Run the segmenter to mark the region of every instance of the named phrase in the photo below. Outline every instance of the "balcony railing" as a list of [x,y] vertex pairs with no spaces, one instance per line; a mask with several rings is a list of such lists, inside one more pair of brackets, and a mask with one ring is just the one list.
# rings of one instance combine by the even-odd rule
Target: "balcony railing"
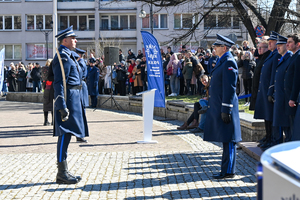
[[100,30],[115,30],[113,31],[120,30],[118,31],[127,30],[136,30],[136,27],[100,27]]

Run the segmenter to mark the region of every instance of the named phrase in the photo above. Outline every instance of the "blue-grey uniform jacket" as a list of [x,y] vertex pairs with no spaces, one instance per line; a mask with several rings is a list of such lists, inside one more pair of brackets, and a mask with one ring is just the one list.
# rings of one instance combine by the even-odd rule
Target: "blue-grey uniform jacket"
[[[218,61],[216,65],[211,72],[211,77],[209,93],[208,107],[207,114],[204,131],[204,141],[229,142],[237,142],[241,141],[241,133],[240,124],[238,103],[238,99],[236,93],[236,86],[238,74],[238,68],[235,60],[230,52],[226,52]],[[224,123],[221,118],[221,112],[231,114],[231,122],[228,124]]]
[[285,109],[285,100],[284,81],[285,73],[290,63],[290,60],[292,56],[292,52],[288,51],[280,60],[278,64],[275,72],[274,81],[274,90],[273,95],[275,100],[274,105],[273,122],[273,126],[288,127],[290,126],[289,120],[289,116],[286,114]]
[[99,73],[99,69],[95,66],[93,67],[88,71],[87,80],[88,94],[92,96],[97,96],[99,94],[98,89]]
[[[64,94],[64,90],[62,74],[60,64],[56,54],[53,60],[53,68],[54,80],[53,84],[54,90],[54,97],[55,101],[54,110],[55,119],[54,124],[54,136],[61,136],[66,133],[70,133],[78,137],[85,137],[89,135],[86,117],[84,109],[80,92],[80,89],[75,87],[81,85],[81,81],[82,71],[71,51],[65,46],[61,45],[58,49],[61,57],[65,74],[67,89],[66,88],[67,96],[67,100],[65,99]],[[66,108],[69,110],[69,117],[67,121],[63,122],[60,114],[59,110]]]

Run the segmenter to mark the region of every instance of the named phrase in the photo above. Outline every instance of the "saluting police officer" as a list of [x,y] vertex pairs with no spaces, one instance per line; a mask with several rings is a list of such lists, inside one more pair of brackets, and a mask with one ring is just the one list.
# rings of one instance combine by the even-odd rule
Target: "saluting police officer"
[[90,68],[88,71],[87,80],[88,94],[90,95],[91,99],[91,108],[96,108],[97,106],[97,95],[99,94],[98,89],[99,74],[99,70],[95,65],[96,59],[94,58],[90,58],[89,61],[90,65],[89,63]]
[[207,141],[223,142],[223,151],[221,168],[221,172],[212,177],[216,179],[231,178],[235,176],[236,154],[236,143],[241,141],[241,134],[239,114],[238,101],[236,93],[236,86],[238,74],[238,68],[235,60],[229,50],[232,45],[234,45],[234,42],[224,36],[217,34],[217,41],[213,44],[217,56],[219,56],[216,66],[212,69],[211,74],[207,115],[204,131],[204,140]]
[[[67,151],[72,135],[82,138],[88,136],[88,127],[83,104],[81,100],[81,96],[80,92],[81,88],[81,75],[82,71],[75,58],[72,54],[71,49],[75,49],[77,40],[72,26],[56,35],[57,38],[60,42],[59,52],[63,66],[60,65],[58,55],[56,54],[53,60],[53,64],[54,82],[53,81],[55,103],[54,112],[55,116],[54,131],[54,136],[58,136],[57,151],[57,158],[58,172],[56,178],[56,183],[69,184],[74,184],[80,181],[82,177],[73,175],[68,171],[67,162]],[[66,88],[66,95],[64,91],[64,79],[63,79],[61,67],[63,68],[65,74]]]
[[279,61],[278,65],[277,65],[274,78],[271,79],[271,85],[274,85],[273,93],[269,91],[268,95],[274,99],[274,100],[270,98],[268,99],[274,101],[273,125],[274,129],[273,134],[274,140],[275,138],[276,143],[282,143],[282,140],[283,130],[287,138],[290,138],[290,132],[289,115],[286,114],[285,109],[285,102],[287,103],[285,99],[284,81],[285,73],[289,65],[292,56],[292,52],[288,51],[286,43],[288,38],[285,37],[278,34],[277,39],[277,47],[278,53],[282,56]]
[[275,72],[278,63],[281,56],[278,52],[276,42],[277,44],[277,37],[278,33],[271,31],[270,37],[268,39],[268,48],[271,52],[264,62],[261,72],[259,85],[256,102],[254,116],[255,119],[264,119],[265,125],[266,134],[265,138],[261,140],[259,146],[263,149],[270,147],[272,144],[273,116],[273,101],[268,101],[268,92],[270,88],[273,92],[274,86],[270,86],[271,79],[273,70]]
[[288,50],[293,52],[293,55],[290,61],[290,63],[286,71],[284,79],[285,101],[286,99],[285,106],[285,110],[287,115],[289,115],[290,127],[290,138],[286,138],[286,141],[291,141],[295,137],[294,134],[294,122],[297,106],[297,104],[296,104],[299,92],[300,79],[299,78],[300,73],[295,73],[298,71],[300,60],[300,34],[295,34],[291,35],[288,35],[287,38],[288,38],[287,43],[287,48]]

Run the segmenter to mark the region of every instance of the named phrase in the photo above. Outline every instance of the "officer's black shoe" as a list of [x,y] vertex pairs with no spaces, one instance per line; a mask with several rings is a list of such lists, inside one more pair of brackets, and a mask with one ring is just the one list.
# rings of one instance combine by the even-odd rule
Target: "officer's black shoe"
[[221,179],[230,178],[234,178],[235,176],[235,174],[221,173],[217,173],[219,174],[214,174],[213,177],[215,179]]
[[77,142],[88,143],[88,141],[82,138],[76,137],[77,139],[76,138]]
[[261,145],[260,144],[260,148],[264,148],[269,147],[273,144],[272,143],[271,141],[267,141]]
[[61,184],[74,184],[78,183],[81,179],[79,176],[80,180],[78,179],[69,172],[67,166],[67,160],[60,162],[57,163],[58,168],[58,172],[56,178],[56,183]]
[[43,125],[45,126],[49,126],[50,124],[50,122],[46,121],[45,121]]

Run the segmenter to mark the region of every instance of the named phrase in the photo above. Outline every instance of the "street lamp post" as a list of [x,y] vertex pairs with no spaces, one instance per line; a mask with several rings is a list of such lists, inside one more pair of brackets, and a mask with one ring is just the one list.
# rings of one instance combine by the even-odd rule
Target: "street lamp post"
[[[152,0],[151,0],[150,5],[150,24],[151,34],[153,34],[153,5]],[[140,14],[139,12],[139,16],[140,18],[144,18],[146,17],[146,13],[143,9],[142,7]]]
[[40,30],[45,36],[46,43],[47,53],[47,61],[49,57],[48,54],[48,38],[49,34],[54,30],[52,30],[53,26],[53,22],[52,20],[50,24],[51,26],[51,30],[43,30],[43,23],[40,21],[38,24],[38,26]]

